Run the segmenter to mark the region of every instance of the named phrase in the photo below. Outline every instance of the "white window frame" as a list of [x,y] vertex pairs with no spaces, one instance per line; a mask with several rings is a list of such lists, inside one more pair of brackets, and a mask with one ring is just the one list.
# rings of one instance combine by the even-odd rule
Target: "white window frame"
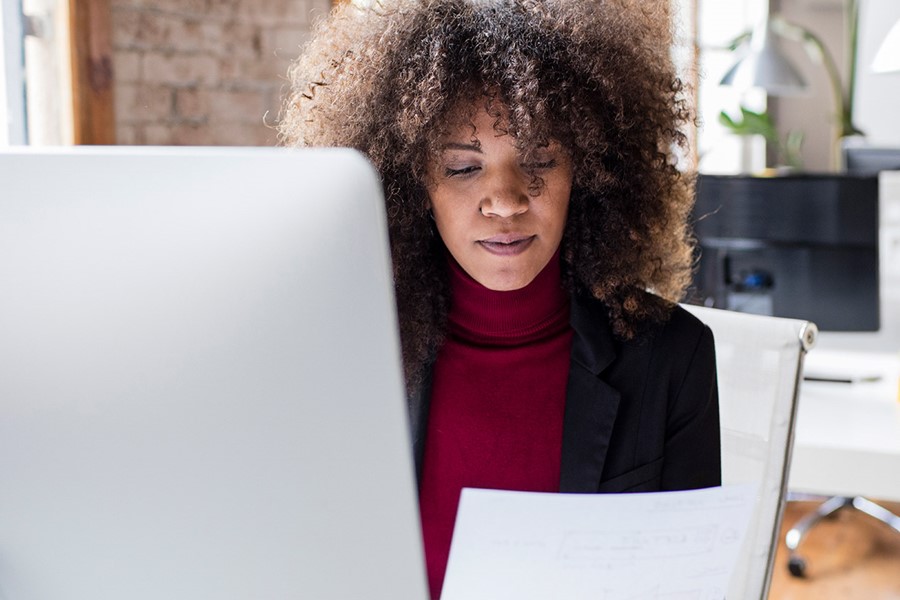
[[24,38],[22,4],[22,0],[2,0],[2,10],[0,10],[0,64],[2,68],[0,75],[0,91],[3,95],[0,103],[0,145],[21,145],[28,144],[25,87],[24,52]]

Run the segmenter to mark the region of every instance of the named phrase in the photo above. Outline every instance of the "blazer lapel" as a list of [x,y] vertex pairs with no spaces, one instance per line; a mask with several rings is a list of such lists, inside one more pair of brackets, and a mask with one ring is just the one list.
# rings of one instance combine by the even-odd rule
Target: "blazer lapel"
[[605,306],[599,301],[580,297],[576,294],[573,298],[571,312],[571,323],[574,331],[564,417],[560,483],[560,492],[597,492],[610,443],[610,439],[620,400],[619,392],[602,380],[600,376],[616,357],[616,349]]
[[408,404],[412,447],[417,481],[421,481],[421,473],[424,454],[424,447],[430,404],[432,381],[432,364],[425,371],[424,378],[414,390],[408,396]]

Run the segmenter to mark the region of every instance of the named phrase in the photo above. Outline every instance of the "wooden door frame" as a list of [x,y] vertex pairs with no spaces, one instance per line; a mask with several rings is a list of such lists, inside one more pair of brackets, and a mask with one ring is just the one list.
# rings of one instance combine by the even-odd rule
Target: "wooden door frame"
[[73,99],[73,135],[75,144],[97,144],[110,145],[116,143],[116,135],[113,87],[114,82],[110,0],[69,0],[69,18]]

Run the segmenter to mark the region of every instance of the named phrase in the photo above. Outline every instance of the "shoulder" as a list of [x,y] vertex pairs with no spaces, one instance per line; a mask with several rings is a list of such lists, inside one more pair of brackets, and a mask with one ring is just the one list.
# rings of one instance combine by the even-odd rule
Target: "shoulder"
[[671,309],[668,318],[657,326],[655,333],[659,343],[688,348],[697,346],[699,344],[711,344],[713,340],[712,332],[709,327],[694,315],[676,303]]
[[663,372],[686,372],[696,360],[705,364],[714,361],[714,345],[712,333],[707,326],[685,309],[647,292],[642,294],[642,301],[655,303],[657,307],[665,307],[664,311],[655,311],[663,317],[643,322],[632,338],[625,340],[614,335],[610,324],[609,309],[603,301],[584,295],[575,297],[572,306],[571,324],[575,334],[573,359],[598,372],[606,365],[615,364],[621,367],[628,365],[645,370],[649,368],[659,369]]
[[648,344],[651,348],[657,365],[668,364],[675,373],[683,373],[697,368],[714,369],[715,359],[715,345],[712,330],[694,315],[679,305],[675,304],[671,306],[666,319],[653,324],[635,338],[636,344]]
[[683,411],[706,406],[716,387],[716,353],[712,330],[694,315],[679,305],[673,305],[666,321],[657,324],[649,331],[645,340],[636,340],[636,344],[644,344],[649,355],[648,371],[660,375],[659,383],[665,385],[671,413],[676,416]]
[[[704,341],[712,342],[712,334],[710,329],[694,315],[679,305],[668,301],[649,292],[641,292],[641,301],[653,306],[655,314],[662,315],[660,318],[648,319],[641,323],[631,340],[619,340],[618,343],[627,346],[635,345],[642,346],[648,344],[685,348],[693,346]],[[600,300],[586,295],[577,295],[573,304],[572,324],[577,333],[579,329],[592,330],[601,330],[603,334],[612,336],[608,306]]]

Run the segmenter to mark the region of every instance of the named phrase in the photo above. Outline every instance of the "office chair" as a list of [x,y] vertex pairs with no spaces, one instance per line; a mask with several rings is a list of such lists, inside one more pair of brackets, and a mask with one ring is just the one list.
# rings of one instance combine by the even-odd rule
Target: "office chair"
[[815,342],[817,331],[815,324],[806,321],[762,316],[689,305],[683,306],[713,329],[716,345],[722,443],[722,475],[724,484],[753,483],[758,485],[757,504],[726,595],[729,600],[765,600],[769,589],[785,500],[793,437],[798,392],[804,356]]
[[800,519],[785,535],[785,543],[789,551],[788,570],[794,577],[804,577],[806,573],[806,561],[800,556],[798,551],[799,545],[810,529],[823,519],[833,516],[838,511],[845,508],[854,508],[882,522],[900,533],[900,517],[880,505],[860,496],[851,497],[841,496],[834,496],[823,502],[812,512]]

